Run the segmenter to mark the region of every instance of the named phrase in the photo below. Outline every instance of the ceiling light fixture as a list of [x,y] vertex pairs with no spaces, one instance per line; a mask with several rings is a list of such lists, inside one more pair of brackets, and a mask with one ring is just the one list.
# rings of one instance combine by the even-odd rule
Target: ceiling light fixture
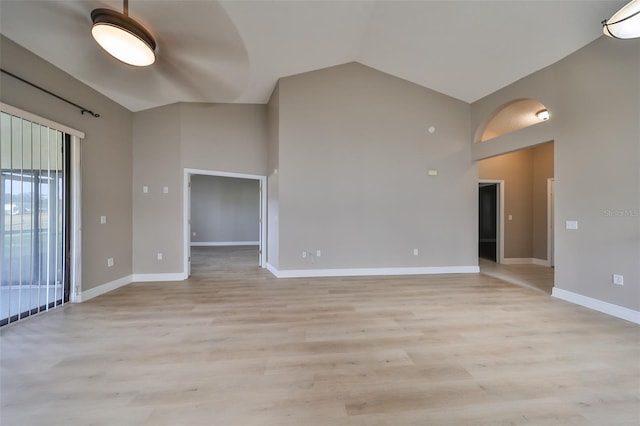
[[640,0],[632,0],[613,15],[607,20],[602,21],[603,29],[603,33],[610,37],[620,39],[628,39],[640,37]]
[[127,64],[141,67],[153,64],[156,58],[155,54],[156,42],[148,31],[140,24],[128,16],[128,0],[123,0],[123,13],[103,8],[95,9],[90,13],[93,24],[91,32],[97,43],[110,54],[117,59]]
[[548,120],[550,117],[550,115],[547,109],[543,109],[537,112],[536,113],[536,117],[541,120],[544,121]]

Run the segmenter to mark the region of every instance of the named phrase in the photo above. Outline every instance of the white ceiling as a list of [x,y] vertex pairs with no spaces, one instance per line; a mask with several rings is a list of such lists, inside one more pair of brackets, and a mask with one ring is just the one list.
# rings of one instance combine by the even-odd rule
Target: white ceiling
[[[176,102],[219,102],[266,103],[278,78],[349,62],[356,61],[467,102],[473,102],[527,75],[551,64],[601,36],[601,20],[609,17],[626,2],[617,0],[405,1],[294,1],[129,0],[129,13],[152,33],[158,43],[158,61],[150,67],[142,69],[124,65],[108,56],[90,37],[90,11],[101,6],[122,11],[122,0],[85,1],[27,0],[0,0],[0,32],[133,112]],[[12,64],[2,64],[9,71]]]

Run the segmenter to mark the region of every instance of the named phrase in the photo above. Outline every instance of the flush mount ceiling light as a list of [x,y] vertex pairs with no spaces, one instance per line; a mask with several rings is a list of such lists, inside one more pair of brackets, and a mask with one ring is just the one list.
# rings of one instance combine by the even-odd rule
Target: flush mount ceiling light
[[602,21],[603,29],[603,33],[609,37],[621,39],[628,39],[640,37],[640,0],[632,0],[613,15],[609,19]]
[[548,120],[550,117],[550,115],[547,109],[543,109],[537,112],[536,113],[536,117],[541,120],[544,121]]
[[156,58],[155,54],[156,42],[148,31],[140,24],[128,16],[128,0],[124,0],[124,13],[102,8],[94,9],[91,13],[91,18],[93,22],[92,34],[97,43],[110,54],[117,59],[127,64],[141,67],[153,64]]

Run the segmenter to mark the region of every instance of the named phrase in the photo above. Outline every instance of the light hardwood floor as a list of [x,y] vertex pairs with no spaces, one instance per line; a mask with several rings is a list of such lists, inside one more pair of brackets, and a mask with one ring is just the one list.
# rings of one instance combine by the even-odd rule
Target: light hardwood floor
[[545,294],[482,275],[467,275],[302,279],[275,279],[266,271],[250,264],[238,251],[237,263],[206,255],[194,256],[194,278],[184,282],[132,284],[86,302],[32,318],[1,330],[1,425],[227,425],[236,426],[377,425],[638,425],[640,421],[640,326],[554,299]]
[[480,273],[486,275],[503,280],[513,284],[540,291],[551,295],[554,284],[554,268],[531,264],[498,264],[492,261],[479,258]]

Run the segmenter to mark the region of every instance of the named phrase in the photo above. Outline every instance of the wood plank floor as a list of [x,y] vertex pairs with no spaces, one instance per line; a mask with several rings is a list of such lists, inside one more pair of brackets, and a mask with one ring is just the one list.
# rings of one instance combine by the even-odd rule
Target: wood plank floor
[[480,258],[479,261],[480,273],[486,275],[506,281],[510,283],[546,293],[551,295],[554,284],[554,268],[531,264],[498,264],[492,261]]
[[194,278],[183,282],[132,284],[79,305],[70,305],[1,330],[0,425],[224,425],[236,426],[344,425],[640,425],[640,326],[554,299],[545,294],[482,275],[293,279],[277,279],[239,255],[236,263],[194,257]]

